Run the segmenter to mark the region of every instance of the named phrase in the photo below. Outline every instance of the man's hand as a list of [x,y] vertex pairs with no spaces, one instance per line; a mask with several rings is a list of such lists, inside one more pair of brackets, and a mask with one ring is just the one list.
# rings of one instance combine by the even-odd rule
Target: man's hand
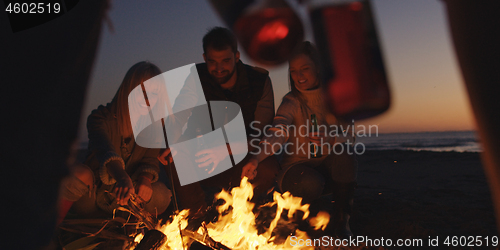
[[253,180],[257,175],[257,172],[258,162],[256,159],[252,158],[250,158],[249,162],[243,167],[241,177],[242,178],[246,176],[249,180]]
[[177,152],[174,150],[169,149],[171,148],[167,148],[167,149],[160,153],[157,158],[163,165],[168,165],[168,164],[173,162],[173,156],[176,155]]
[[211,174],[213,172],[220,162],[224,160],[228,155],[228,149],[226,145],[225,144],[220,146],[212,148],[202,150],[195,154],[196,159],[195,162],[198,163],[198,167],[200,168],[204,168],[210,166],[213,162],[212,169],[208,171],[208,174]]
[[141,201],[147,202],[151,199],[153,190],[152,189],[151,182],[151,178],[147,176],[141,175],[138,180],[136,188],[137,195],[143,200]]

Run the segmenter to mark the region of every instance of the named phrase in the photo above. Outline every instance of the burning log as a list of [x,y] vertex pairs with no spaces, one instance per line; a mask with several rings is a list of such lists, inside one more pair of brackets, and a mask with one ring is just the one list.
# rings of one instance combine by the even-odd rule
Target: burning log
[[208,233],[205,223],[202,223],[203,235],[200,234],[186,229],[182,230],[182,234],[207,246],[215,250],[231,250],[230,248],[221,243],[216,241],[209,236]]
[[[162,232],[154,229],[157,223],[149,214],[141,208],[137,202],[137,198],[134,194],[129,201],[128,205],[131,213],[144,223],[149,230],[146,233],[140,242],[136,247],[135,250],[156,250],[160,248],[166,240],[166,235]],[[209,237],[206,227],[204,223],[202,223],[204,230],[204,235],[186,229],[182,230],[179,228],[181,236],[186,236],[190,238],[216,250],[232,250],[221,243],[216,241]]]
[[161,248],[166,239],[166,235],[164,233],[154,229],[155,230],[149,230],[144,236],[140,242],[136,247],[135,250],[156,250]]
[[141,199],[133,193],[128,202],[128,206],[130,210],[129,212],[133,215],[137,217],[140,222],[143,222],[148,230],[140,242],[135,249],[138,250],[156,250],[161,248],[166,239],[166,235],[162,232],[155,229],[157,224],[157,222],[148,212],[141,208],[137,201]]
[[[160,249],[166,240],[167,236],[163,233],[157,230],[149,230],[140,241],[138,245],[133,250],[156,250]],[[214,240],[206,234],[201,234],[194,232],[190,230],[185,229],[181,231],[183,235],[193,240],[198,242],[215,250],[232,250],[226,246],[221,243]]]

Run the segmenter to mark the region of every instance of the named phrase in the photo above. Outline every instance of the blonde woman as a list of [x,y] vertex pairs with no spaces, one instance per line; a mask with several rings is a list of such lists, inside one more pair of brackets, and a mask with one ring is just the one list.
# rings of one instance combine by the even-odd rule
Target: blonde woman
[[[85,165],[73,167],[73,174],[63,182],[60,206],[60,222],[62,220],[71,206],[77,213],[89,216],[103,211],[110,215],[116,208],[127,204],[131,194],[135,194],[141,200],[145,210],[154,215],[165,211],[170,201],[171,192],[163,183],[158,182],[159,164],[157,157],[159,149],[144,148],[136,144],[131,123],[130,113],[139,114],[136,119],[149,119],[148,105],[138,105],[137,110],[129,110],[128,100],[130,92],[145,81],[161,73],[160,69],[152,63],[146,62],[139,62],[131,67],[126,74],[113,100],[105,106],[100,106],[92,112],[87,121],[87,125],[89,141],[89,150]],[[146,102],[153,108],[161,105],[156,105],[162,86],[158,83],[147,96]],[[133,94],[130,98],[138,98]],[[140,123],[140,120],[134,123]]]
[[[323,194],[332,192],[335,203],[333,218],[336,234],[341,237],[352,235],[348,224],[356,182],[357,166],[354,156],[347,153],[348,145],[342,143],[336,135],[335,128],[340,128],[341,122],[332,114],[328,110],[323,99],[321,84],[319,57],[318,51],[311,43],[306,41],[301,44],[294,53],[289,61],[289,78],[291,91],[285,95],[273,121],[273,127],[269,129],[248,164],[244,167],[242,175],[253,179],[257,174],[256,170],[259,163],[271,155],[281,150],[282,160],[282,168],[277,180],[282,192],[288,191],[295,196],[302,197],[304,202],[309,202],[318,198]],[[319,133],[310,133],[311,114],[316,116],[321,129]],[[313,159],[309,153],[310,142],[320,146],[321,156]],[[350,152],[354,151],[349,148]]]

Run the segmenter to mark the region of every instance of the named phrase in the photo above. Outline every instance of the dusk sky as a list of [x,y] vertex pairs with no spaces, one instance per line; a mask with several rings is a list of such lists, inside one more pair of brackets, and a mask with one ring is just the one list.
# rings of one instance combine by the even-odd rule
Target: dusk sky
[[[399,0],[376,0],[372,2],[376,22],[392,93],[392,104],[390,110],[375,118],[360,122],[364,124],[378,125],[380,133],[459,130],[474,130],[474,122],[466,92],[453,49],[445,15],[444,4],[438,0],[403,1]],[[196,0],[192,1],[113,1],[109,16],[114,32],[105,23],[93,72],[87,92],[87,99],[83,111],[79,139],[88,140],[85,125],[87,116],[99,105],[110,102],[129,68],[139,61],[147,60],[157,65],[164,72],[187,64],[203,62],[201,38],[211,26],[225,26],[207,1]],[[282,98],[288,91],[287,63],[275,68],[263,67],[269,70],[273,84],[276,109],[279,105]],[[258,66],[248,58],[240,48],[242,62]],[[311,30],[307,29],[305,37],[311,40]]]

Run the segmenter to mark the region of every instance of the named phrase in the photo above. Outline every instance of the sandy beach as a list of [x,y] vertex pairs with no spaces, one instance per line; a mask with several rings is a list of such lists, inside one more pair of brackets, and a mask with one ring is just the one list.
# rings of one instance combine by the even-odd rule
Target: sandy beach
[[[356,236],[367,236],[373,239],[382,237],[392,239],[423,239],[423,246],[428,246],[427,242],[430,237],[434,239],[438,235],[440,243],[439,248],[447,248],[443,243],[447,236],[493,236],[498,235],[495,223],[495,219],[489,189],[483,172],[479,154],[475,153],[408,151],[390,150],[386,151],[368,151],[359,157],[358,188],[355,195],[354,212],[351,222],[351,229]],[[463,247],[463,249],[477,249],[477,247]]]

